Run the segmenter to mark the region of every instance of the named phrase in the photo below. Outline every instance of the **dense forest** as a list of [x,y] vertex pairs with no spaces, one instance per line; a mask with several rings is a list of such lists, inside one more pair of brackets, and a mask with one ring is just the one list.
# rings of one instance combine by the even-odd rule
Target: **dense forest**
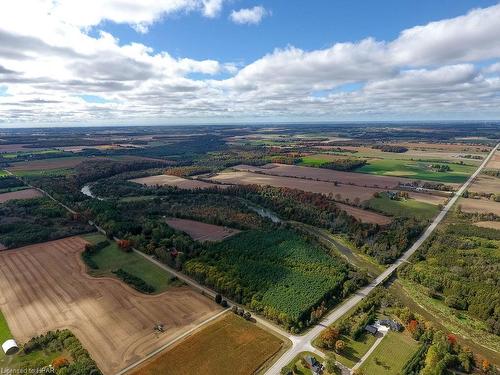
[[296,332],[316,321],[328,308],[365,283],[366,279],[352,269],[340,258],[330,256],[318,244],[300,236],[292,230],[283,228],[270,231],[251,231],[243,232],[225,241],[209,245],[196,257],[186,262],[184,266],[185,272],[204,284],[214,288],[226,296],[250,307],[254,310]]
[[382,151],[383,152],[402,153],[404,153],[408,151],[408,148],[407,148],[403,146],[393,145],[387,144],[383,144],[381,145],[376,145],[372,146],[373,149],[377,149]]
[[500,336],[500,264],[498,254],[500,250],[500,231],[492,229],[473,226],[468,221],[446,225],[435,233],[429,241],[421,247],[415,257],[416,263],[404,266],[400,271],[400,275],[427,288],[430,296],[456,310],[466,312],[472,316],[486,323],[490,332]]
[[9,201],[0,205],[0,243],[9,248],[47,241],[78,234],[89,232],[93,230],[91,226],[69,213],[63,208],[49,198],[42,197],[24,200],[15,200]]
[[383,264],[391,263],[401,255],[418,236],[422,231],[426,223],[413,218],[398,218],[394,220],[387,226],[363,223],[357,220],[338,207],[333,199],[320,194],[285,188],[249,186],[235,186],[224,190],[218,194],[235,195],[275,212],[284,219],[297,221],[328,229],[333,232],[346,234],[352,241],[366,253],[372,256]]

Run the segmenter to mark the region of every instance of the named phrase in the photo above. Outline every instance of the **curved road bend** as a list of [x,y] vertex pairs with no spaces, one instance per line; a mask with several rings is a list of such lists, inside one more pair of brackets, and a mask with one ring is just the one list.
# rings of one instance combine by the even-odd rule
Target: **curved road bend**
[[478,168],[453,196],[448,203],[438,215],[426,230],[410,248],[395,262],[367,286],[358,291],[338,307],[332,311],[317,325],[311,329],[303,336],[288,335],[289,338],[293,337],[293,347],[282,355],[265,374],[268,375],[275,375],[279,374],[281,369],[287,365],[296,355],[303,351],[310,350],[312,340],[318,336],[325,327],[332,324],[352,308],[364,298],[377,286],[389,277],[398,267],[409,259],[422,244],[433,232],[459,198],[470,185],[497,151],[499,144],[497,144],[483,162]]

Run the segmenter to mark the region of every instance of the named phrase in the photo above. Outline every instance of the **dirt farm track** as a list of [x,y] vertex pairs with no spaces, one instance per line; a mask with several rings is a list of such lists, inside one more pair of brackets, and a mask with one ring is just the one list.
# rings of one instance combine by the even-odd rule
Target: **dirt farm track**
[[[53,329],[70,328],[92,356],[105,375],[113,374],[122,369],[218,312],[218,306],[189,287],[173,287],[160,295],[150,296],[139,293],[117,280],[106,278],[94,278],[86,274],[84,265],[80,259],[80,254],[86,242],[78,236],[0,252],[0,308],[4,314],[16,340],[22,343],[32,337]],[[157,336],[152,327],[160,322],[165,324],[166,332]]]

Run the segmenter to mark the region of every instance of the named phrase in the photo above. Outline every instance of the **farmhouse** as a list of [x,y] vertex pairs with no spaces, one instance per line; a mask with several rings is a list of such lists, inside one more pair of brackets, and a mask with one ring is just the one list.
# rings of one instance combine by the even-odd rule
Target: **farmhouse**
[[306,355],[304,358],[305,362],[307,366],[311,370],[314,375],[318,375],[323,373],[323,367],[321,363],[314,357],[310,355]]
[[398,322],[394,320],[390,319],[383,319],[378,321],[375,323],[380,325],[388,327],[392,330],[397,332],[402,330],[403,326]]
[[11,355],[17,353],[19,350],[19,348],[15,340],[13,339],[8,339],[2,344],[2,348],[5,354],[7,355]]
[[378,328],[372,325],[366,325],[365,328],[366,331],[374,335],[376,335],[378,331]]

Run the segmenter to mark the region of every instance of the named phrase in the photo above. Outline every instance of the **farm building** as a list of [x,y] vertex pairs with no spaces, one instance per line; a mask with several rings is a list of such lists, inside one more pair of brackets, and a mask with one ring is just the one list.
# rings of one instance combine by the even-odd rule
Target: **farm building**
[[366,331],[374,335],[376,335],[378,331],[378,328],[372,325],[366,325],[365,328]]
[[323,365],[314,357],[310,355],[306,355],[304,358],[305,362],[307,366],[312,372],[315,375],[317,375],[322,374],[323,370]]
[[403,326],[398,322],[394,320],[390,319],[382,319],[382,320],[375,322],[377,323],[384,326],[388,327],[392,330],[397,332],[402,330]]
[[2,348],[5,354],[7,355],[11,355],[17,353],[19,350],[19,348],[15,340],[13,339],[8,339],[2,344]]

